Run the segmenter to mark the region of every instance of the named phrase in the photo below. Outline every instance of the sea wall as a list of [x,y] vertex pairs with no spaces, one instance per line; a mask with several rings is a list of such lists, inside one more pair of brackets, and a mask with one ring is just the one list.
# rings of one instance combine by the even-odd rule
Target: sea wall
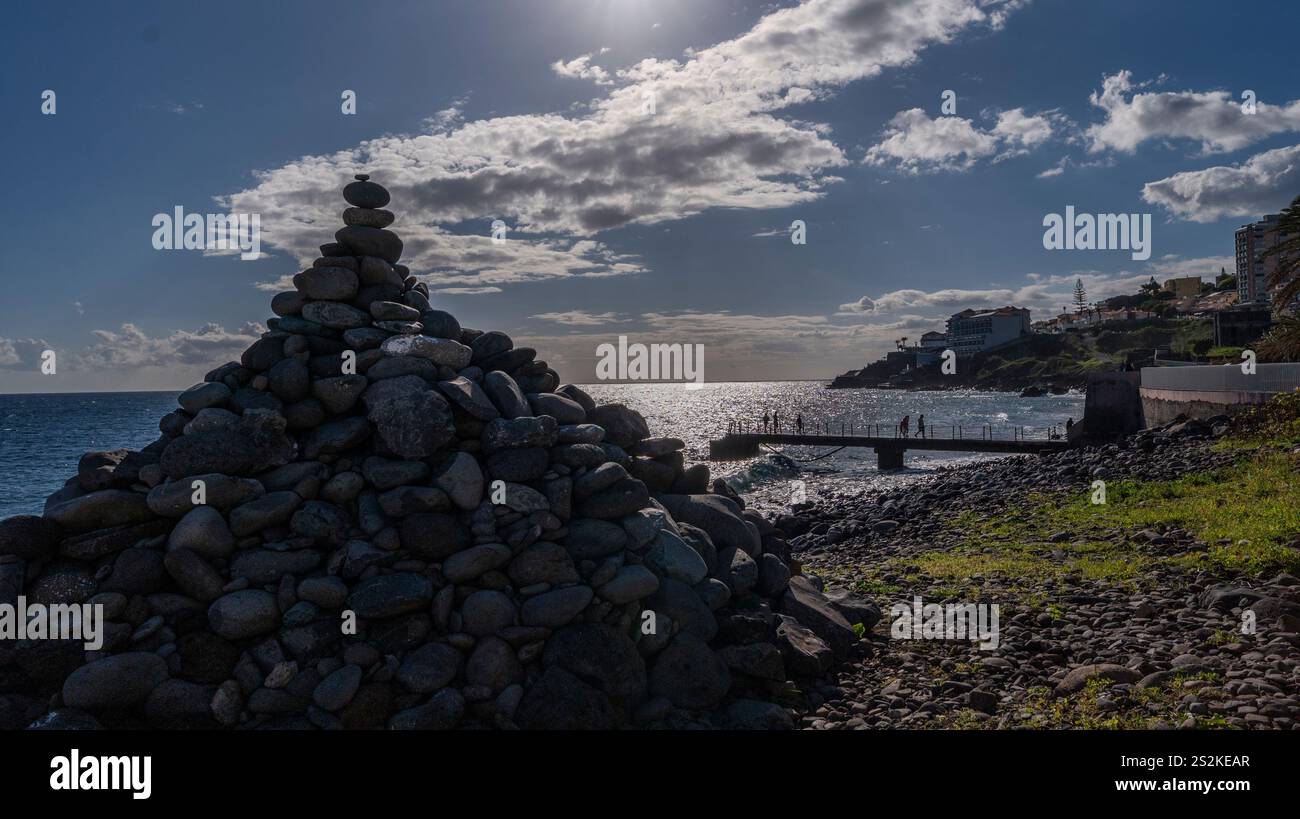
[[1231,415],[1266,402],[1275,394],[1300,387],[1300,364],[1258,364],[1253,372],[1245,373],[1239,365],[1213,365],[1171,368],[1144,368],[1141,372],[1140,396],[1143,415],[1148,426],[1162,425],[1181,414],[1190,417],[1204,419],[1219,415]]
[[1144,389],[1140,389],[1142,410],[1148,426],[1159,426],[1167,423],[1179,415],[1202,419],[1223,415],[1231,415],[1253,406],[1266,403],[1276,393],[1241,391],[1213,391]]

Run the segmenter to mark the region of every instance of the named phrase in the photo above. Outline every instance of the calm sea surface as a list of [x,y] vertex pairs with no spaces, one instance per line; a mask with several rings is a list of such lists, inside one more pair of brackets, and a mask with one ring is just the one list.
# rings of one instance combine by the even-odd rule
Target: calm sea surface
[[[787,423],[801,412],[807,432],[819,423],[835,429],[852,423],[856,432],[870,424],[894,424],[904,415],[925,414],[928,426],[937,431],[959,425],[970,431],[984,425],[1025,427],[1031,435],[1082,415],[1082,394],[1023,398],[1011,393],[964,392],[907,392],[891,390],[826,390],[821,382],[706,383],[701,389],[687,389],[681,384],[591,385],[583,387],[599,402],[622,402],[645,414],[653,434],[674,436],[686,441],[688,462],[706,460],[709,439],[723,435],[731,421],[759,422],[765,410],[778,412]],[[77,462],[85,451],[141,447],[158,438],[158,419],[176,407],[176,392],[39,395],[0,395],[0,518],[18,514],[40,514],[45,498],[76,473]],[[825,447],[785,447],[780,456],[767,455],[751,460],[710,464],[714,475],[723,477],[759,507],[786,507],[799,480],[810,499],[830,493],[863,493],[930,474],[936,467],[988,456],[966,453],[908,451],[906,471],[879,474],[873,451],[846,449],[826,458],[802,463],[830,450]]]

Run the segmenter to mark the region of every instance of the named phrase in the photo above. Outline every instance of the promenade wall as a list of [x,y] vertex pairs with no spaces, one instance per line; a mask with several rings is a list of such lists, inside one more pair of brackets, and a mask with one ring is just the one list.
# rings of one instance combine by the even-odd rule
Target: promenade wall
[[1160,426],[1180,415],[1202,419],[1220,415],[1230,415],[1266,402],[1275,394],[1300,388],[1300,363],[1258,364],[1254,373],[1243,373],[1240,365],[1206,365],[1187,367],[1152,367],[1142,369],[1139,389],[1142,415],[1146,427]]

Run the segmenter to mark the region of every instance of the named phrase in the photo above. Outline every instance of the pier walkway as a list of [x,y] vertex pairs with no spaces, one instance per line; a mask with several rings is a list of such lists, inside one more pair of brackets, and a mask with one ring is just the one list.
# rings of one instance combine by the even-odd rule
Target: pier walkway
[[924,438],[911,434],[905,438],[894,424],[874,424],[856,428],[846,425],[838,429],[822,427],[801,433],[769,432],[747,428],[731,432],[709,443],[709,460],[733,460],[756,457],[762,445],[781,445],[843,448],[848,447],[871,448],[877,453],[879,469],[896,469],[904,467],[904,454],[908,449],[1023,454],[1044,454],[1066,450],[1071,445],[1054,430],[1027,430],[1022,427],[970,427],[950,426],[928,427]]

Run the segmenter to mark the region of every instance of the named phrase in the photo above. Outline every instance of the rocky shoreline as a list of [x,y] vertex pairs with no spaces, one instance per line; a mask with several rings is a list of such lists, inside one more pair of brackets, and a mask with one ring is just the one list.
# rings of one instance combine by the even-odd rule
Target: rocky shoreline
[[[970,524],[1013,519],[1090,493],[1096,480],[1166,481],[1226,468],[1246,455],[1212,446],[1228,427],[1191,421],[1143,432],[1121,443],[1041,457],[1017,457],[946,469],[929,482],[873,498],[837,498],[777,520],[805,571],[864,589],[887,611],[853,659],[806,693],[799,710],[801,727],[818,730],[909,728],[1300,728],[1300,580],[1287,572],[1254,573],[1188,566],[1187,561],[1213,547],[1179,526],[1045,532],[1025,550],[1005,550],[1001,533],[972,544]],[[1001,645],[990,652],[963,641],[889,639],[888,607],[891,602],[969,600],[973,598],[1001,605]],[[1096,550],[1131,556],[1140,569],[1122,578],[1091,575],[1072,566],[1072,544],[1081,555]],[[995,570],[955,581],[950,571],[926,572],[956,552],[971,561],[956,568],[989,566]],[[1243,611],[1258,625],[1255,634],[1242,634]],[[1300,531],[1288,547],[1300,555]]]

